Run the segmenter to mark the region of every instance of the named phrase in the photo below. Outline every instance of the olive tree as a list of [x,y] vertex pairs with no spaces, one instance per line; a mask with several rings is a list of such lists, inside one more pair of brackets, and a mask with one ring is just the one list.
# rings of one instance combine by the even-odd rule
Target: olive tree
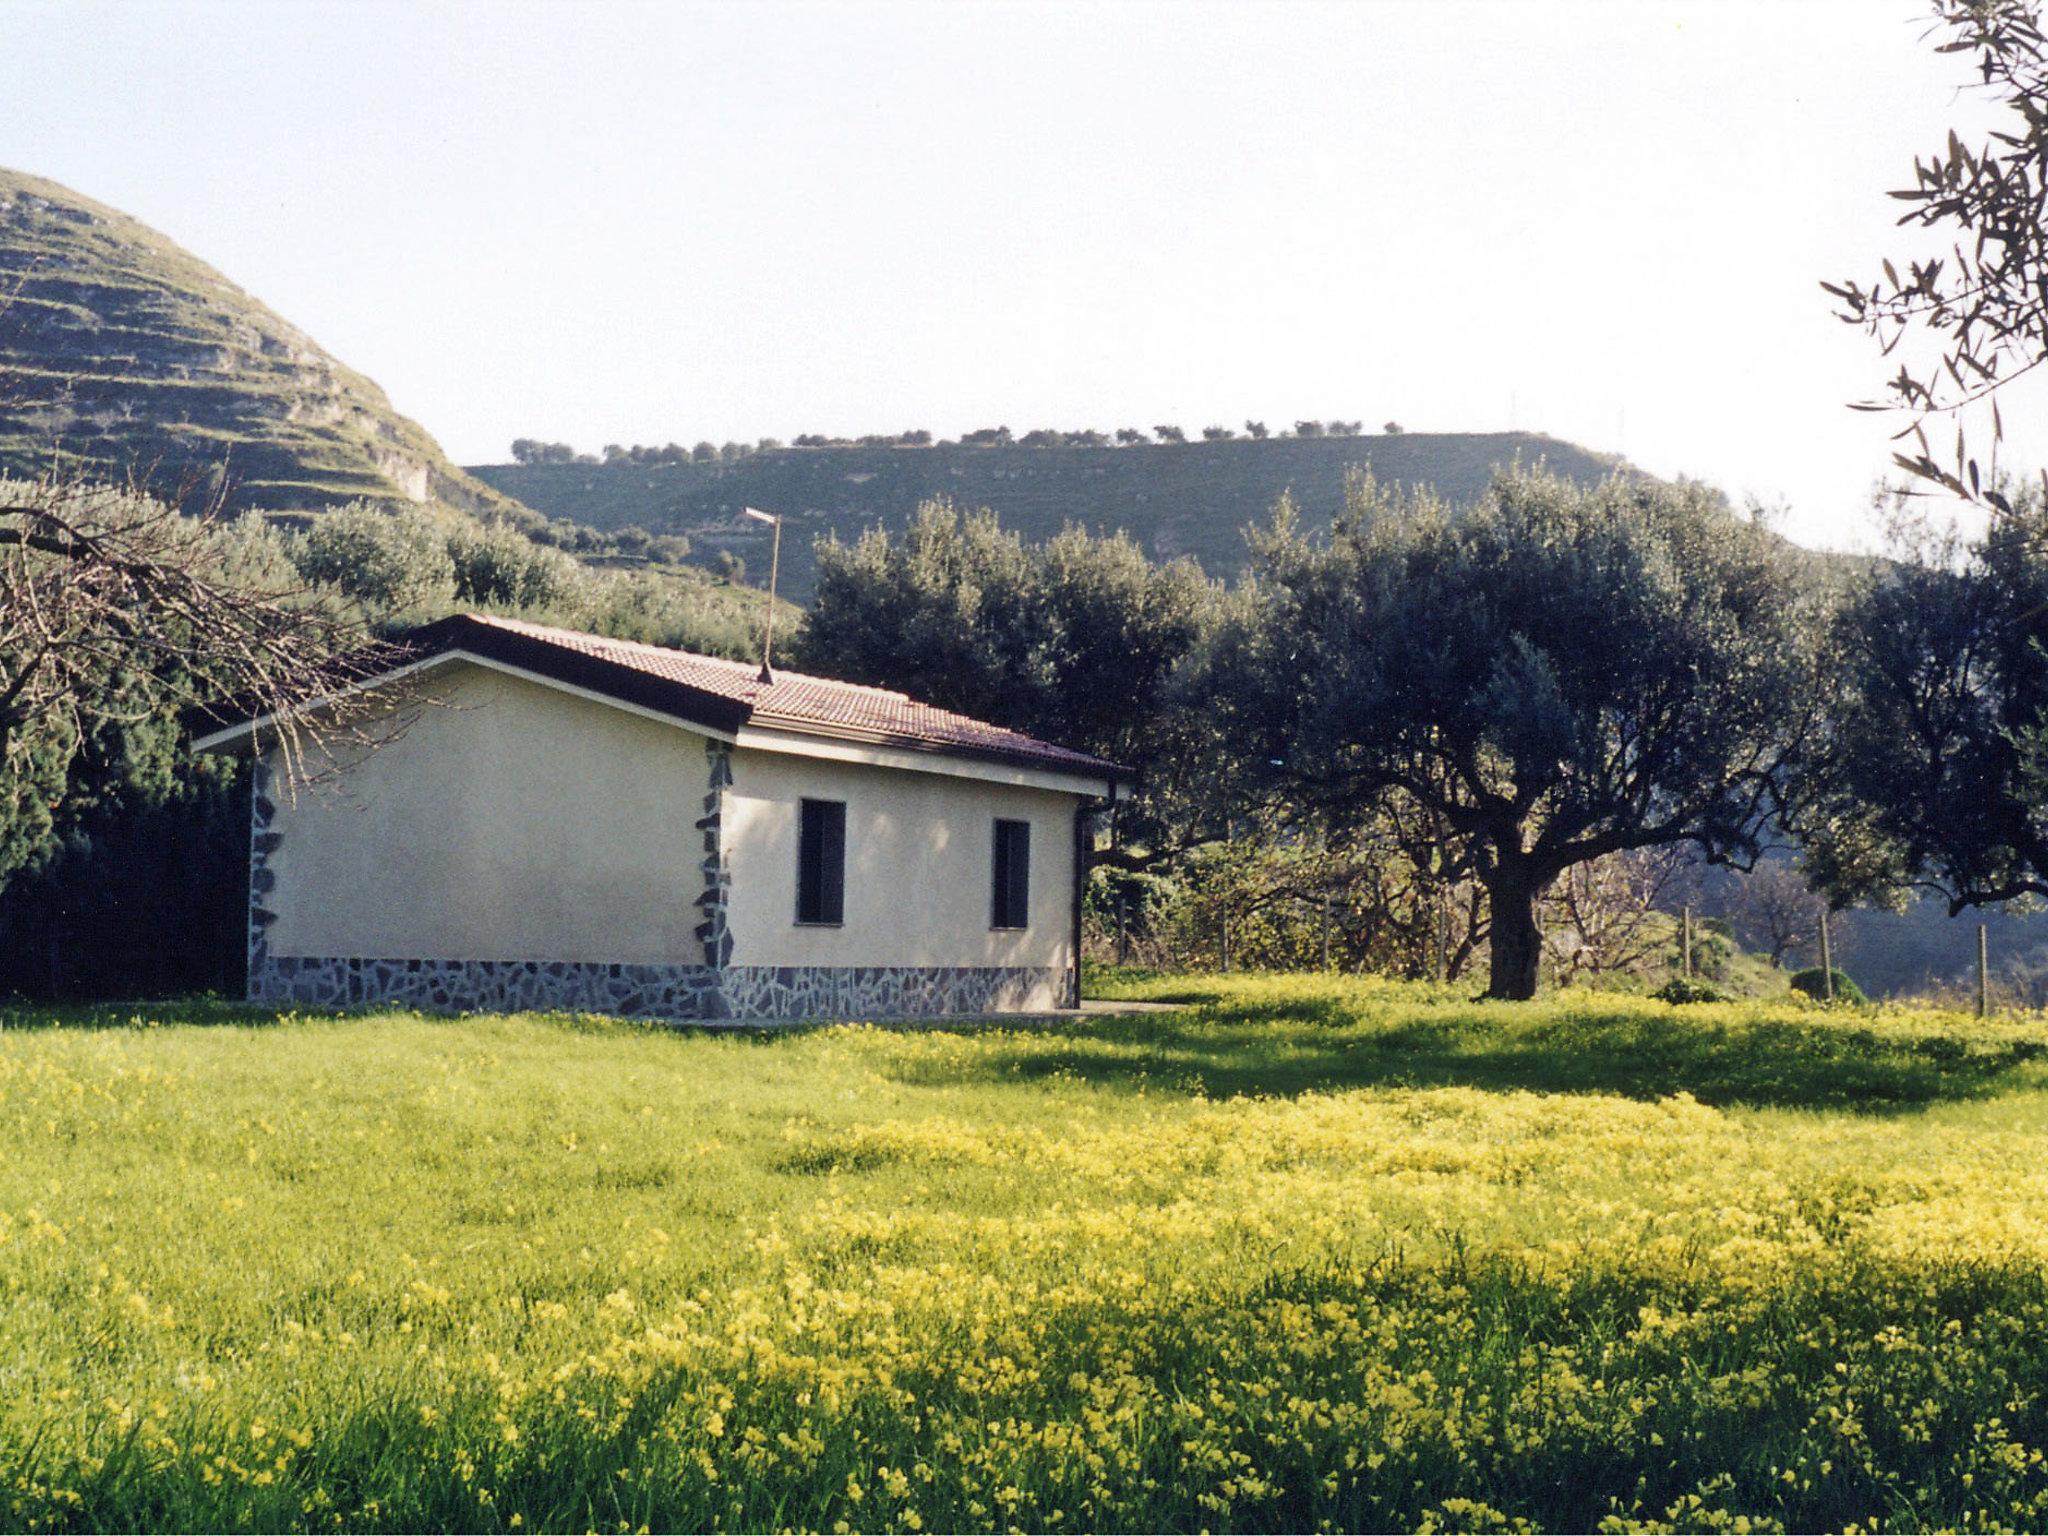
[[1143,859],[1120,847],[1112,861],[1131,868],[1221,834],[1225,819],[1206,790],[1204,770],[1219,761],[1209,710],[1173,691],[1173,676],[1213,625],[1223,598],[1190,559],[1155,565],[1126,534],[1098,536],[1071,526],[1043,544],[1028,545],[986,509],[963,512],[944,500],[921,504],[900,536],[876,528],[851,545],[829,538],[818,542],[816,591],[796,644],[801,665],[849,680],[904,689],[935,704],[1110,758],[1145,774],[1142,800],[1121,818],[1121,835],[1142,838]]
[[329,586],[362,603],[372,617],[423,613],[445,607],[455,598],[456,569],[449,552],[449,533],[429,510],[410,507],[387,508],[359,500],[316,517],[293,551],[293,562],[306,582]]
[[2048,508],[2037,488],[2010,494],[2007,511],[1973,541],[1914,517],[1895,526],[1893,558],[1877,566],[1837,619],[1841,685],[1834,705],[1831,751],[1817,769],[1808,830],[1814,876],[1838,899],[1886,899],[1913,888],[1946,897],[1952,915],[1968,906],[2048,895],[2048,571]]
[[1813,711],[1811,601],[1788,548],[1704,489],[1614,478],[1590,490],[1542,472],[1500,472],[1477,507],[1456,516],[1430,497],[1392,494],[1361,474],[1327,538],[1306,537],[1287,502],[1253,542],[1254,571],[1246,613],[1214,648],[1212,679],[1226,737],[1290,799],[1340,817],[1394,797],[1421,807],[1442,829],[1445,874],[1468,873],[1486,889],[1491,915],[1489,996],[1534,996],[1543,959],[1538,904],[1566,870],[1625,850],[1689,845],[1709,862],[1753,863]]

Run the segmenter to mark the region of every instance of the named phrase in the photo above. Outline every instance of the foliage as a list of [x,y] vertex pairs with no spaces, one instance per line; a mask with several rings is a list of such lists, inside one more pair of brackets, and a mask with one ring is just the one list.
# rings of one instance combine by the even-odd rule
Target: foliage
[[176,995],[241,989],[246,946],[249,818],[245,775],[234,759],[185,760],[172,722],[160,719],[98,738],[69,774],[66,799],[49,837],[0,892],[0,994],[68,998]]
[[[663,465],[718,460],[729,463],[757,453],[781,450],[781,442],[766,437],[753,446],[729,442],[714,449],[707,441],[688,451],[672,442],[664,446],[607,444],[601,457],[577,453],[570,444],[519,437],[510,444],[513,461],[520,465]],[[1015,438],[1007,426],[965,431],[958,441],[960,446],[987,447],[1014,444],[1027,448],[1092,448],[1138,446],[1149,442],[1144,430],[1126,427],[1111,432],[1090,428],[1037,428]],[[954,447],[925,428],[895,433],[877,433],[851,437],[820,433],[797,434],[790,443],[797,450],[861,447]],[[1334,420],[1297,422],[1296,436],[1361,436],[1362,423]],[[1182,428],[1163,426],[1154,429],[1164,442],[1186,441]],[[1246,421],[1247,436],[1263,439],[1270,435],[1264,422]],[[1227,427],[1204,429],[1211,440],[1229,440],[1234,436]]]
[[1240,836],[1215,841],[1137,872],[1098,860],[1089,887],[1084,934],[1084,952],[1108,960],[1172,968],[1321,969],[1455,980],[1485,947],[1484,901],[1470,884],[1446,887],[1427,879],[1393,826],[1383,820],[1359,827],[1345,840]]
[[2038,814],[2048,779],[2048,542],[2048,501],[2033,488],[2014,496],[2010,511],[1971,543],[1901,514],[1894,523],[1894,559],[1875,568],[1842,612],[1837,631],[1841,682],[1830,752],[1819,766],[1807,830],[1816,879],[1840,899],[1886,900],[1910,885],[1933,889],[1948,899],[1951,910],[2048,893],[2048,834]]
[[33,860],[56,833],[61,805],[74,794],[80,765],[131,757],[140,742],[160,762],[168,736],[153,724],[224,698],[239,698],[271,718],[273,739],[287,773],[298,778],[313,725],[327,738],[353,736],[359,709],[330,695],[351,677],[380,664],[382,655],[357,624],[296,590],[253,581],[248,541],[226,536],[215,517],[191,517],[135,493],[47,480],[0,483],[0,808],[0,883]]
[[1687,867],[1684,849],[1669,846],[1626,850],[1571,866],[1562,873],[1541,906],[1546,969],[1561,985],[1582,979],[1644,972],[1659,956],[1672,925],[1660,908],[1666,901],[1666,894]]
[[1536,904],[1572,866],[1629,849],[1690,845],[1710,860],[1751,861],[1813,711],[1813,606],[1790,563],[1764,530],[1734,518],[1702,488],[1609,481],[1589,491],[1544,472],[1498,474],[1484,503],[1456,520],[1433,498],[1388,492],[1362,474],[1328,539],[1306,537],[1287,501],[1255,543],[1254,609],[1215,648],[1211,678],[1226,733],[1287,797],[1340,818],[1392,800],[1412,804],[1436,824],[1444,877],[1472,876],[1489,891],[1491,990],[1496,996],[1531,996],[1542,962]]
[[551,609],[567,603],[575,593],[581,574],[574,562],[559,552],[540,547],[511,529],[479,526],[459,531],[446,543],[454,578],[454,598],[464,604],[519,609]]
[[1314,980],[1164,978],[1119,989],[1203,999],[1191,1012],[1012,1033],[827,1031],[748,1041],[535,1018],[268,1020],[241,1010],[73,1015],[70,1027],[0,1031],[0,1281],[11,1388],[0,1404],[0,1515],[14,1528],[405,1529],[1225,1529],[2025,1527],[2048,1519],[2048,1196],[2042,1027],[1891,1010],[1861,1015],[1566,996],[1538,1006],[1464,1005],[1440,991]]
[[356,600],[369,622],[385,630],[470,608],[483,608],[615,636],[727,656],[750,656],[758,652],[759,604],[692,571],[673,571],[656,565],[679,541],[630,528],[604,538],[592,561],[581,561],[504,523],[485,523],[449,510],[357,504],[316,515],[304,535],[279,536],[251,522],[248,543],[269,548],[304,580]]
[[1810,998],[1824,1000],[1829,996],[1829,977],[1832,976],[1832,1001],[1852,1005],[1864,1005],[1869,1001],[1859,986],[1847,973],[1837,968],[1830,973],[1817,966],[1801,969],[1792,975],[1789,983],[1792,989]]
[[455,600],[457,572],[446,529],[431,512],[408,506],[385,508],[358,501],[317,518],[292,556],[304,580],[333,588],[380,614],[398,615],[444,609]]
[[[1204,846],[1179,860],[1137,873],[1097,863],[1084,904],[1084,955],[1105,964],[1175,970],[1224,968],[1240,971],[1322,970],[1456,982],[1486,957],[1490,929],[1484,890],[1472,881],[1439,883],[1389,825],[1369,823],[1348,841],[1328,842],[1302,837],[1241,837]],[[1546,983],[1645,993],[1685,974],[1680,922],[1670,909],[1684,863],[1672,850],[1642,850],[1576,865],[1541,902]],[[1783,996],[1787,981],[1772,961],[1740,951],[1729,924],[1711,917],[1695,919],[1692,978],[1711,983],[1722,998]]]
[[1729,995],[1711,982],[1681,975],[1675,976],[1652,994],[1657,1000],[1674,1005],[1712,1004],[1727,1003]]
[[[1840,318],[1870,333],[1901,366],[1889,385],[1889,406],[1910,413],[1918,453],[1894,455],[1899,466],[1964,498],[1980,498],[2001,512],[2011,507],[2006,493],[1968,451],[1961,417],[2048,359],[2048,226],[2041,214],[2048,193],[2048,41],[2042,32],[2038,0],[1934,0],[1938,53],[1971,56],[1979,87],[2000,111],[1989,141],[1974,151],[1951,128],[1945,145],[1915,160],[1913,184],[1890,194],[1908,205],[1898,224],[1940,235],[1947,252],[1907,260],[1904,278],[1890,259],[1882,260],[1882,276],[1865,285],[1852,279],[1821,285],[1840,302]],[[1937,461],[1923,428],[1937,414],[1958,418],[1952,469]],[[1990,407],[1994,439],[2002,436],[2002,424],[1995,401]]]
[[550,442],[520,437],[511,443],[510,448],[514,462],[521,464],[566,464],[578,462],[578,456],[572,445],[565,442]]
[[1125,823],[1133,837],[1172,837],[1216,803],[1196,784],[1200,764],[1214,759],[1213,736],[1199,711],[1168,691],[1172,675],[1213,624],[1223,599],[1191,560],[1155,565],[1124,535],[1099,537],[1070,526],[1041,546],[1028,546],[986,510],[966,512],[940,500],[920,505],[901,538],[875,528],[850,547],[828,539],[817,548],[819,586],[796,642],[797,664],[826,675],[895,688],[931,703],[1037,735],[1138,769],[1151,781],[1143,804]]
[[1493,470],[1519,457],[1591,483],[1611,472],[1616,461],[1563,441],[1529,433],[1295,437],[1275,430],[1267,439],[1188,444],[1177,429],[1161,429],[1156,446],[1085,448],[1062,442],[1059,452],[1023,449],[1012,436],[981,438],[974,433],[918,450],[850,443],[756,452],[735,463],[623,462],[599,467],[545,463],[477,466],[474,474],[550,515],[608,532],[632,524],[688,537],[696,561],[710,567],[728,549],[760,577],[767,571],[766,529],[734,513],[746,504],[786,514],[779,591],[802,604],[814,592],[813,539],[829,535],[849,544],[877,525],[901,538],[914,508],[937,497],[996,509],[1004,526],[1032,545],[1049,541],[1070,523],[1097,533],[1121,528],[1155,560],[1191,555],[1210,575],[1235,578],[1247,565],[1242,527],[1290,488],[1307,522],[1321,526],[1342,508],[1347,473],[1368,461],[1383,484],[1428,485],[1459,506],[1480,500]]
[[[1717,981],[1725,978],[1741,952],[1726,923],[1711,919],[1696,918],[1691,941],[1693,971],[1695,975]],[[1668,966],[1675,971],[1683,973],[1685,942],[1681,921],[1671,921],[1666,957]]]

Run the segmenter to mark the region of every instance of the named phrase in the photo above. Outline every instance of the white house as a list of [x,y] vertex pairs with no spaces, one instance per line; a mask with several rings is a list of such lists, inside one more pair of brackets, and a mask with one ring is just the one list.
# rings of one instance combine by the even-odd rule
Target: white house
[[263,718],[230,718],[196,745],[261,753],[252,800],[249,998],[266,1003],[400,1003],[439,1009],[565,1008],[664,1018],[877,1017],[1045,1009],[1078,1003],[1079,925],[1087,815],[1130,779],[1121,767],[877,689],[782,672],[764,683],[756,666],[483,615],[460,615],[411,632],[409,673],[426,675],[430,698],[399,737],[348,766],[333,787],[279,794]]

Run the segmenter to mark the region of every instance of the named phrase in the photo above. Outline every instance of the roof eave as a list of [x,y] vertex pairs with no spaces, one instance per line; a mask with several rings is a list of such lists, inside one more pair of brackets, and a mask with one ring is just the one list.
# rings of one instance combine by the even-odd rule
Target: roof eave
[[1124,783],[1135,782],[1136,775],[1124,766],[1082,754],[1055,754],[935,741],[924,737],[807,720],[755,710],[747,722],[749,726],[783,732],[967,759]]

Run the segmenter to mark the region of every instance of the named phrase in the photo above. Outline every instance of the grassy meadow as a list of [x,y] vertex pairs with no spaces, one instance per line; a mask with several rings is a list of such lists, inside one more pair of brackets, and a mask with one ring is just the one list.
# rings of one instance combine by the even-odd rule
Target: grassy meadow
[[2041,1528],[2048,1509],[2048,1022],[1778,1003],[1687,1007],[1594,994],[1495,1006],[1426,988],[1319,978],[1110,978],[1103,989],[1189,1003],[1185,1011],[978,1034],[851,1027],[769,1037],[692,1035],[565,1017],[270,1016],[228,1007],[0,1014],[0,1525],[22,1528],[1602,1529]]

